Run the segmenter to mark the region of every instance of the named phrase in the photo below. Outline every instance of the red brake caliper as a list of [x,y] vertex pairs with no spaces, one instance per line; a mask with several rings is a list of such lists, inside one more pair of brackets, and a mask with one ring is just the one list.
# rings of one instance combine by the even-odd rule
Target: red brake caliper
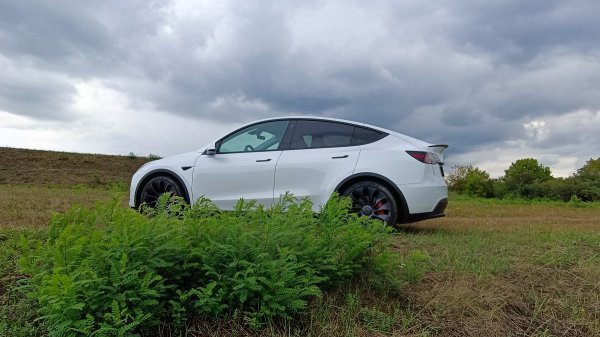
[[378,210],[383,204],[383,200],[381,200],[377,202],[374,207],[375,209],[374,214],[377,215],[381,215],[385,214],[385,210]]

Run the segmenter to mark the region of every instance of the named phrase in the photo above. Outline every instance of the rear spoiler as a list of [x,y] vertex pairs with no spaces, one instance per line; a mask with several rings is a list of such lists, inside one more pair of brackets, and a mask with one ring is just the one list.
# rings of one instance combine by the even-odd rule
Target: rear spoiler
[[442,161],[443,159],[443,154],[445,150],[450,146],[446,144],[433,144],[428,146],[434,152],[439,156]]

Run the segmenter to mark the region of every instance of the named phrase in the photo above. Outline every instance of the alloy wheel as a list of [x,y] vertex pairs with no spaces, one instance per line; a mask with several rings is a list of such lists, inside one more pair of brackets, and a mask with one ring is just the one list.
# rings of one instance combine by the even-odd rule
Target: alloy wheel
[[140,198],[141,203],[146,204],[151,207],[154,208],[160,196],[165,193],[169,193],[171,196],[176,195],[181,195],[181,191],[179,185],[169,177],[165,177],[161,176],[152,179],[145,185]]
[[392,204],[389,196],[378,188],[370,186],[359,186],[356,188],[351,190],[348,194],[353,202],[351,211],[357,213],[361,216],[367,216],[371,218],[378,219],[390,224],[392,217]]

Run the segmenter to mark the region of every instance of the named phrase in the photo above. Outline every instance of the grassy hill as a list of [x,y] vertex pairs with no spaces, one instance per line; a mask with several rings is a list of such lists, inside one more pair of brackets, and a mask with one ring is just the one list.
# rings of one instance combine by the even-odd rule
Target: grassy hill
[[[600,204],[580,204],[515,200],[480,199],[451,195],[446,217],[408,225],[401,231],[392,235],[394,248],[402,257],[404,263],[402,272],[406,279],[403,288],[384,294],[374,292],[358,279],[326,294],[310,304],[307,312],[289,323],[275,322],[256,332],[230,320],[208,319],[191,320],[187,336],[227,335],[278,336],[547,336],[600,336]],[[88,206],[115,198],[121,199],[124,208],[130,175],[149,158],[127,157],[0,148],[0,336],[40,336],[46,334],[30,302],[16,288],[28,276],[19,274],[16,265],[19,251],[15,249],[20,235],[45,237],[51,213],[64,211],[74,204]]]
[[112,155],[88,154],[21,149],[0,147],[0,184],[17,184],[61,186],[70,186],[78,184],[83,184],[93,186],[115,183],[127,184],[135,171],[150,159],[145,157],[116,156]]
[[122,156],[95,154],[87,154],[23,149],[0,147],[0,228],[26,227],[35,228],[46,225],[53,212],[61,212],[76,204],[90,206],[99,201],[107,201],[114,197],[120,198],[125,206],[127,197],[126,193],[132,175],[139,167],[151,159],[144,157]]

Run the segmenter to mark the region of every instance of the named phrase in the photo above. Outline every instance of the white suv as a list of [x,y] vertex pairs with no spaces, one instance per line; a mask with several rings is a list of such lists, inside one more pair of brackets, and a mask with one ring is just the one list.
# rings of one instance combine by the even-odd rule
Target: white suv
[[190,203],[204,195],[222,209],[230,211],[241,197],[268,206],[277,201],[282,194],[289,192],[298,198],[309,197],[313,202],[316,211],[335,192],[348,196],[353,200],[353,210],[362,215],[380,219],[391,225],[443,216],[447,203],[447,186],[444,179],[442,155],[448,145],[434,145],[385,129],[365,124],[337,119],[309,117],[286,117],[257,121],[235,130],[199,150],[150,162],[144,165],[132,177],[129,206],[137,208],[143,203],[153,206],[160,194],[167,192],[181,196]]

